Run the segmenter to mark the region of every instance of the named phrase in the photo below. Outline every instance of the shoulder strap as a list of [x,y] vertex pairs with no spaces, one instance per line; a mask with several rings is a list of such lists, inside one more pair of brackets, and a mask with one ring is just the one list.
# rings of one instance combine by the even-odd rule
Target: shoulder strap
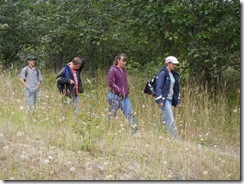
[[69,69],[67,65],[65,65],[65,78],[67,78],[68,77]]
[[26,66],[24,67],[25,73],[25,79],[27,77],[28,73],[28,66]]
[[[27,77],[28,73],[28,71],[30,67],[27,65],[25,68],[25,79]],[[35,70],[37,71],[37,77],[39,77],[39,70],[36,66]]]
[[39,68],[36,67],[37,75],[38,78],[39,76]]

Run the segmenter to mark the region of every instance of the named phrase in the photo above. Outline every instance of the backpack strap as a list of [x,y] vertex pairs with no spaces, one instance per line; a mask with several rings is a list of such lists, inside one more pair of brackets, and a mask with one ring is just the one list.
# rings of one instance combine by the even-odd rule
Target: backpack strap
[[65,78],[67,78],[68,77],[69,69],[67,65],[65,65]]
[[[28,65],[25,67],[25,78],[26,78],[28,74],[28,70],[31,69]],[[37,77],[39,77],[39,70],[36,66],[35,69],[37,72]]]

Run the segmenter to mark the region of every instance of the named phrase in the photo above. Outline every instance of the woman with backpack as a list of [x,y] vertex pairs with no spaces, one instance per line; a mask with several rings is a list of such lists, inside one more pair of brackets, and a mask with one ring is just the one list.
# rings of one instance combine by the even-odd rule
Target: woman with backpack
[[174,119],[172,108],[172,106],[176,106],[175,107],[180,105],[180,99],[179,92],[180,88],[179,83],[179,75],[178,73],[174,71],[177,66],[179,62],[176,57],[172,56],[170,56],[165,59],[165,65],[166,65],[161,71],[158,76],[156,83],[156,90],[155,99],[157,104],[160,109],[160,116],[159,120],[157,124],[162,123],[166,125],[169,133],[173,136],[174,139],[178,139],[178,135],[177,132],[175,128]]

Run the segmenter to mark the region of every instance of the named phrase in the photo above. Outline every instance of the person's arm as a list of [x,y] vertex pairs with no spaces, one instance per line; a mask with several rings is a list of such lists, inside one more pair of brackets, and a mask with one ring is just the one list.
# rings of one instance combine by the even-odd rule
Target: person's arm
[[112,91],[113,92],[118,95],[122,94],[121,93],[121,89],[115,84],[115,78],[116,74],[114,69],[112,67],[109,71],[108,76],[108,84]]
[[158,79],[156,81],[156,89],[155,100],[159,107],[161,107],[165,104],[163,104],[164,100],[163,98],[165,97],[162,96],[164,81],[165,83],[164,79],[165,81],[165,71],[161,71],[158,76]]
[[38,69],[38,80],[37,89],[39,89],[42,81],[43,79],[40,69]]
[[24,87],[29,88],[28,84],[25,79],[27,74],[27,67],[24,67],[21,71],[18,76],[21,83]]
[[24,87],[28,88],[28,84],[26,82],[23,78],[19,78],[20,81]]

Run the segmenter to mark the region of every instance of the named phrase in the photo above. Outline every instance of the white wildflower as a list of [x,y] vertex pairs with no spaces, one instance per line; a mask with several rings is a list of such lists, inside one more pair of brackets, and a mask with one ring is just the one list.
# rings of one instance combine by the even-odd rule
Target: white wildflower
[[149,147],[149,144],[144,145],[147,147]]
[[48,164],[50,162],[47,158],[44,162],[46,164]]
[[113,179],[112,175],[107,175],[109,176],[105,176],[107,177],[104,179],[109,180]]
[[142,108],[145,108],[145,105],[142,105]]
[[225,160],[222,160],[221,163],[225,163]]
[[24,106],[20,106],[20,110],[23,110],[24,108]]
[[185,150],[186,151],[188,151],[190,149],[186,147]]
[[215,148],[217,148],[217,145],[212,146]]
[[66,163],[67,165],[71,164],[71,161],[69,161]]
[[53,173],[54,175],[54,171],[52,170],[48,173],[52,175]]
[[73,172],[77,169],[75,167],[71,167],[70,170],[72,172]]
[[208,173],[209,172],[205,171],[204,170],[203,175],[207,175]]
[[25,134],[22,132],[17,132],[16,136],[19,137]]
[[234,109],[233,112],[235,113],[239,110],[236,109]]
[[9,148],[9,146],[4,146],[3,148],[4,150],[8,150]]
[[53,160],[53,157],[52,156],[48,156],[48,157],[49,160]]
[[163,165],[167,165],[167,161],[163,161]]

